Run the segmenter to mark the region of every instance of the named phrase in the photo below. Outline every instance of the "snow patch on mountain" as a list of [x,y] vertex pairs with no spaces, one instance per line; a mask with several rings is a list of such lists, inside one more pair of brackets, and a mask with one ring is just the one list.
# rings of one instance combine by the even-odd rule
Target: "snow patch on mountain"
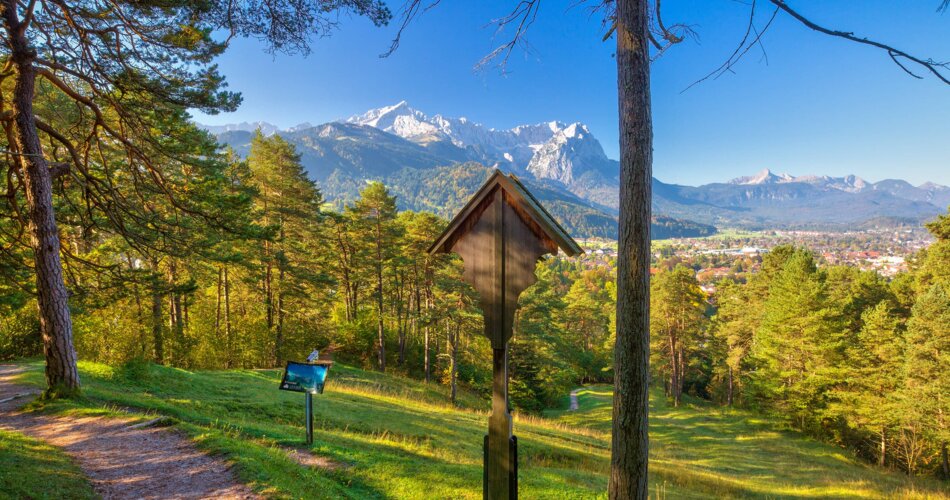
[[[552,137],[538,147],[528,165],[527,170],[534,176],[539,178],[556,180],[566,185],[571,185],[577,180],[575,176],[587,171],[596,171],[606,175],[610,178],[609,166],[610,161],[605,155],[601,146],[591,135],[587,127],[580,123],[574,123],[568,126],[554,128]],[[582,164],[586,168],[579,168]]]
[[442,140],[470,152],[473,159],[489,164],[497,163],[501,166],[520,173],[527,173],[539,179],[552,179],[569,186],[584,173],[592,170],[605,175],[608,180],[616,179],[615,163],[607,158],[602,147],[586,126],[580,123],[567,124],[557,121],[553,121],[530,125],[522,125],[509,129],[495,129],[471,121],[464,117],[454,118],[441,115],[429,116],[410,107],[404,100],[394,105],[382,107],[345,119],[347,123],[374,127],[425,146]]
[[754,175],[735,178],[729,181],[729,184],[744,185],[776,184],[783,182],[791,182],[794,178],[787,173],[784,173],[776,175],[770,169],[766,168]]
[[793,183],[800,183],[809,184],[821,188],[855,193],[870,188],[872,185],[861,178],[854,175],[849,175],[842,177],[833,177],[825,175],[811,175],[793,176],[787,173],[777,174],[766,168],[754,175],[741,177],[730,180],[728,184],[741,185],[759,185]]

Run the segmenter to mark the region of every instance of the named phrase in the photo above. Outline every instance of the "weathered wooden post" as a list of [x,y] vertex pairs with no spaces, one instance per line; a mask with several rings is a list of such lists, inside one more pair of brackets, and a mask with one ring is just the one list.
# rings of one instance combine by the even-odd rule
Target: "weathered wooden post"
[[538,258],[549,253],[556,253],[560,247],[569,257],[583,252],[578,245],[515,177],[496,170],[429,249],[429,253],[458,253],[464,261],[464,279],[478,292],[485,325],[485,335],[490,339],[493,351],[493,388],[492,409],[485,449],[485,471],[484,498],[494,500],[517,498],[517,440],[512,434],[512,424],[508,401],[508,342],[512,336],[514,316],[520,293],[536,281],[535,269]]

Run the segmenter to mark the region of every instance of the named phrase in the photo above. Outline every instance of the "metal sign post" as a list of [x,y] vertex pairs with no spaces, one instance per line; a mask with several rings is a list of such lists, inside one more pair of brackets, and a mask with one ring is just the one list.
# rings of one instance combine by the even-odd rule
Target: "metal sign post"
[[517,498],[517,439],[513,436],[508,394],[508,343],[512,335],[514,316],[520,294],[537,279],[534,273],[537,261],[544,255],[562,250],[569,256],[580,254],[582,250],[516,178],[496,170],[429,249],[429,254],[454,252],[460,255],[465,264],[463,278],[478,292],[485,325],[484,335],[491,340],[493,352],[493,386],[492,409],[485,444],[484,498],[494,500],[513,500]]
[[312,394],[308,392],[305,395],[305,399],[306,439],[306,443],[308,446],[313,444],[313,417]]
[[313,394],[322,394],[332,361],[318,360],[319,352],[315,350],[308,358],[308,363],[288,362],[278,389],[305,393],[305,416],[306,442],[308,446],[313,444]]

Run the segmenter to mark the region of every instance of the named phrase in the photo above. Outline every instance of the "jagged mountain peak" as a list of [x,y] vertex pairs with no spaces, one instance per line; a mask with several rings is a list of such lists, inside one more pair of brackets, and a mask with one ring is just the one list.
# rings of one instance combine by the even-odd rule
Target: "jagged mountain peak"
[[[586,125],[580,122],[567,123],[555,120],[541,123],[519,125],[508,129],[495,129],[465,118],[456,118],[438,114],[430,116],[409,106],[404,100],[396,104],[375,109],[346,119],[346,123],[354,123],[377,128],[429,148],[437,147],[441,144],[449,144],[466,152],[470,159],[486,164],[499,164],[510,170],[537,178],[555,180],[569,187],[583,177],[587,188],[594,184],[610,183],[617,177],[619,169],[615,161],[607,158],[602,147]],[[608,205],[616,205],[609,196]]]
[[787,173],[776,174],[767,168],[754,175],[741,177],[730,180],[728,184],[741,185],[755,185],[799,183],[812,185],[822,189],[831,189],[850,192],[859,192],[873,186],[863,179],[853,174],[840,177],[834,177],[826,175],[810,175],[793,176]]
[[423,113],[409,106],[410,105],[404,100],[396,104],[370,110],[360,115],[355,115],[343,121],[350,123],[374,127],[407,138],[430,134],[437,131],[433,125],[428,123],[430,119]]
[[787,173],[777,174],[773,173],[769,168],[765,168],[754,175],[735,178],[729,181],[730,184],[745,185],[771,184],[790,181],[794,178]]

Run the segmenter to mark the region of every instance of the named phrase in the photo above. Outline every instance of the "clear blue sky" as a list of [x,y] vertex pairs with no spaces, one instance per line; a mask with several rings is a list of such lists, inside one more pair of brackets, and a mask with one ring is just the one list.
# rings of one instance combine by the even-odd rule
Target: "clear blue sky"
[[[668,0],[663,3],[665,21],[693,24],[701,39],[678,45],[653,64],[652,82],[655,135],[654,175],[663,181],[694,185],[751,174],[766,167],[795,174],[856,174],[867,179],[903,178],[915,184],[932,181],[950,186],[950,87],[931,77],[918,81],[901,72],[882,51],[814,33],[781,12],[764,39],[767,60],[755,49],[729,74],[680,93],[686,86],[718,66],[731,53],[745,29],[749,5],[733,0]],[[505,75],[494,69],[474,72],[474,64],[495,46],[489,20],[505,14],[517,0],[445,1],[410,26],[397,53],[381,60],[397,27],[376,28],[362,19],[344,17],[333,37],[316,40],[310,56],[267,55],[255,40],[238,40],[218,62],[232,89],[242,92],[245,102],[237,112],[195,119],[210,124],[263,120],[285,127],[306,121],[318,124],[403,100],[424,113],[466,117],[496,128],[553,120],[585,122],[613,159],[618,157],[616,74],[612,40],[603,43],[600,18],[573,0],[544,2],[538,20],[529,30],[530,51],[515,50]],[[793,0],[789,3],[820,23],[884,41],[913,54],[950,61],[950,12],[936,13],[939,0],[838,0],[830,3]],[[766,1],[758,1],[763,17],[771,13]],[[402,0],[389,2],[397,12]]]

